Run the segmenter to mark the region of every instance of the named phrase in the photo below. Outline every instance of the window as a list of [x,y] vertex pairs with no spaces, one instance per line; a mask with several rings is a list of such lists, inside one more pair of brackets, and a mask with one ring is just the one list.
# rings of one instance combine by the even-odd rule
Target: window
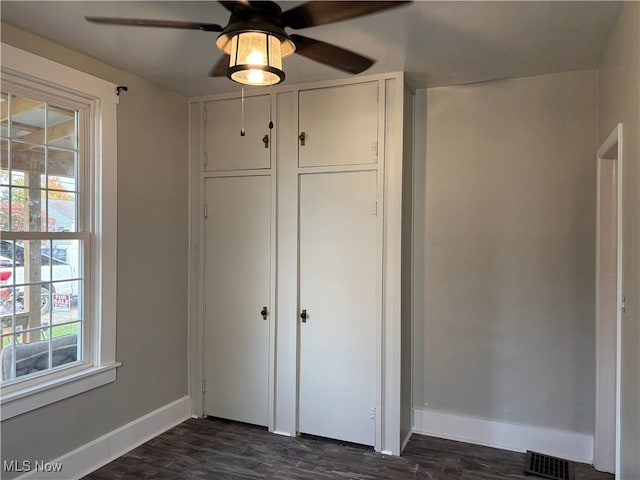
[[0,231],[0,318],[2,327],[0,349],[0,382],[3,420],[30,410],[115,380],[115,290],[116,188],[115,85],[6,45],[2,44],[2,88],[0,94]]

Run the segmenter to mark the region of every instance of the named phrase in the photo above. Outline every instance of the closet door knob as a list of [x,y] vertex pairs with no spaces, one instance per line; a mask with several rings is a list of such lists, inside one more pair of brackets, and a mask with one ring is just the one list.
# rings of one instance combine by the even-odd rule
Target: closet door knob
[[263,319],[263,320],[267,320],[267,313],[268,315],[267,307],[265,306],[263,306],[261,312],[260,310],[260,315],[262,315]]
[[307,316],[307,312],[306,309],[303,309],[300,314],[300,317],[303,323],[306,323]]
[[304,131],[302,132],[301,132],[299,136],[300,144],[301,146],[305,146],[306,135]]

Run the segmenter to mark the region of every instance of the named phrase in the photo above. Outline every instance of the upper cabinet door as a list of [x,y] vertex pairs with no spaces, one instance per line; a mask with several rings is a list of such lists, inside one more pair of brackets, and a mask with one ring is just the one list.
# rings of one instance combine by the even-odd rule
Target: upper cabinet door
[[270,115],[270,98],[267,94],[262,96],[246,97],[244,103],[244,125],[245,135],[241,137],[242,119],[242,101],[238,98],[206,102],[205,143],[206,160],[205,171],[220,171],[258,169],[270,169],[271,136],[269,127]]
[[377,163],[378,154],[378,108],[379,102],[378,81],[359,84],[299,91],[299,135],[298,146],[300,167],[353,165]]

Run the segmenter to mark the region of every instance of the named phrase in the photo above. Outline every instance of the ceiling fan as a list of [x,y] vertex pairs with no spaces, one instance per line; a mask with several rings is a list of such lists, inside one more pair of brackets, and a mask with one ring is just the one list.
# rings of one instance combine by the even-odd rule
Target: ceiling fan
[[221,32],[215,43],[224,54],[208,73],[210,77],[226,76],[236,82],[248,85],[271,85],[279,83],[284,79],[281,59],[295,53],[315,61],[352,74],[361,73],[373,65],[374,60],[338,46],[297,34],[287,34],[285,28],[299,29],[338,22],[393,8],[411,2],[407,1],[335,1],[313,0],[283,12],[279,5],[272,1],[219,1],[231,14],[226,27],[216,24],[184,21],[99,17],[84,17],[90,22],[113,25],[139,26],[200,30],[208,32]]

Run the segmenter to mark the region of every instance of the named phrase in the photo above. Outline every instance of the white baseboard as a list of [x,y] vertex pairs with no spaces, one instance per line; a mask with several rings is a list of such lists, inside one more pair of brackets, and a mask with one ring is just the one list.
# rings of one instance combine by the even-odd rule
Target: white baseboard
[[271,433],[278,435],[290,437],[295,437],[296,435],[289,432],[283,431],[275,430]]
[[46,463],[63,465],[61,471],[54,473],[37,472],[33,470],[20,476],[15,480],[72,480],[79,479],[85,476],[149,440],[191,417],[191,397],[185,396],[112,431],[58,458]]
[[591,435],[509,423],[499,421],[477,418],[423,409],[414,409],[414,425],[413,432],[426,435],[492,447],[519,452],[530,450],[578,462],[591,464],[593,460],[593,436]]

